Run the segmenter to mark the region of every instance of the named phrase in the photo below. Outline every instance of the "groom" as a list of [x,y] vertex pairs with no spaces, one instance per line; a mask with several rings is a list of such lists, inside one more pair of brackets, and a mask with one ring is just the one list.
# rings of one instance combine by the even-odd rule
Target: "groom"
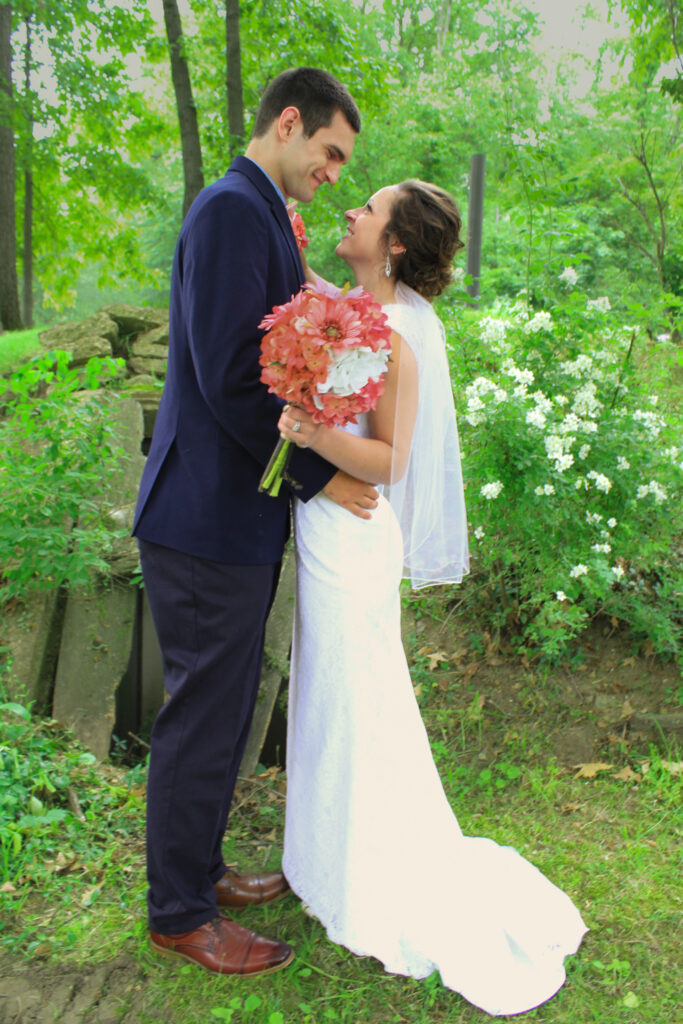
[[360,124],[358,109],[346,89],[326,71],[298,67],[274,78],[262,99],[245,157],[236,157],[224,178],[203,190],[190,209],[182,228],[174,258],[170,306],[170,346],[166,381],[138,499],[135,524],[145,585],[163,655],[167,700],[153,725],[147,797],[148,912],[151,944],[160,952],[183,957],[219,974],[260,974],[282,969],[295,955],[287,944],[261,937],[220,914],[218,910],[277,899],[289,889],[282,874],[240,874],[225,867],[222,841],[235,782],[250,725],[260,677],[265,624],[275,592],[283,548],[289,532],[289,500],[293,492],[305,502],[320,491],[362,519],[377,505],[376,489],[339,471],[310,451],[294,448],[286,480],[290,491],[275,498],[258,492],[259,479],[278,437],[276,426],[282,404],[259,382],[259,321],[276,305],[288,301],[305,279],[286,205],[287,197],[308,203],[323,182],[333,184],[351,155]]

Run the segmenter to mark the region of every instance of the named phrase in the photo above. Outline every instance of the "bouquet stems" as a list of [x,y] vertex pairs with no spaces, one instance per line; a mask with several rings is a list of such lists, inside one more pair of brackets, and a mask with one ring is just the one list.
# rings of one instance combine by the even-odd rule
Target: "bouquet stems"
[[283,474],[286,470],[290,455],[291,442],[281,436],[271,456],[259,483],[259,492],[265,492],[274,497],[278,496],[282,482]]

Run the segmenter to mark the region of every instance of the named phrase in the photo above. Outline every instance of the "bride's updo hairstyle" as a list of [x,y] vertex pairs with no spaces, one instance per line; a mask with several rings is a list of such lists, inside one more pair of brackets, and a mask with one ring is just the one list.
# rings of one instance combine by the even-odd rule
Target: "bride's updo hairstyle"
[[405,248],[405,253],[399,256],[391,255],[397,281],[401,281],[427,299],[438,296],[452,280],[452,264],[455,253],[464,246],[460,238],[462,224],[459,211],[452,197],[440,187],[418,180],[407,180],[397,185],[397,194],[382,240],[384,252],[388,251],[390,238],[395,237]]

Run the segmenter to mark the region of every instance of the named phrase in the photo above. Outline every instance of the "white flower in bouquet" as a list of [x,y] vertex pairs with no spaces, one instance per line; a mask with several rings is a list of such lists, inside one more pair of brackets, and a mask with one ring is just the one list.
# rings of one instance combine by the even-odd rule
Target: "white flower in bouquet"
[[[317,389],[320,394],[330,393],[341,396],[356,394],[366,385],[369,379],[377,379],[386,372],[387,350],[374,351],[370,348],[362,346],[332,353],[326,380],[317,384]],[[315,396],[314,400],[317,407],[323,409],[323,404]]]

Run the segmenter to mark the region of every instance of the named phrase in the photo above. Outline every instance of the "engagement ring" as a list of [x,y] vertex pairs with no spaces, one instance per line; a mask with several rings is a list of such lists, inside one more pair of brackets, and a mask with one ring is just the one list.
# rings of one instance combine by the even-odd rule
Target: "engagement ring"
[[293,426],[291,431],[296,432],[300,431],[301,427],[301,422],[296,420]]

